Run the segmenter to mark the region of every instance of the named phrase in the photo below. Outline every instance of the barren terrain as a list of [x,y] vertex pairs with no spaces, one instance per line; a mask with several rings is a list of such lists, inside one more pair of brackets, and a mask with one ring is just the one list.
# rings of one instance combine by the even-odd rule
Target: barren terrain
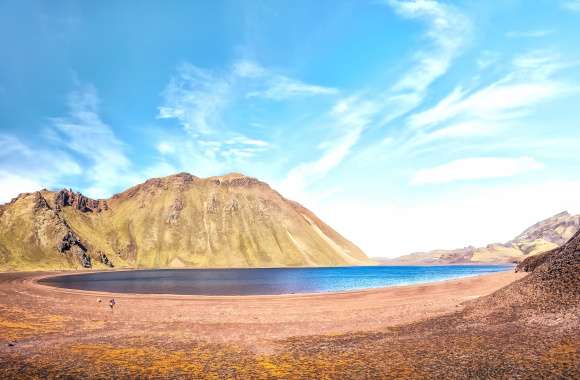
[[[527,334],[503,335],[504,325],[481,336],[477,324],[462,327],[457,335],[462,312],[471,300],[487,295],[524,276],[516,273],[501,273],[429,284],[330,294],[234,297],[218,297],[155,295],[129,295],[88,292],[55,288],[35,283],[47,273],[2,273],[0,277],[0,374],[4,378],[25,376],[36,377],[60,375],[102,377],[175,377],[187,374],[196,377],[220,378],[225,377],[289,378],[311,377],[336,378],[349,372],[351,378],[398,377],[423,378],[437,369],[462,368],[457,377],[465,375],[461,350],[481,351],[504,362],[514,359],[504,355],[506,339],[517,346],[509,355],[519,355],[516,351],[529,349],[561,364],[555,371],[578,370],[570,366],[577,357],[577,342],[552,335],[547,347],[537,336]],[[118,303],[111,312],[108,302],[113,296]],[[459,361],[452,361],[448,355],[459,356]]]

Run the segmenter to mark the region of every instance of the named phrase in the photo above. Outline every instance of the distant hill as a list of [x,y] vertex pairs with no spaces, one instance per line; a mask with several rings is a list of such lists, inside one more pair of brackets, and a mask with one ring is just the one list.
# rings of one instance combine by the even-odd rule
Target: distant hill
[[486,314],[496,314],[513,317],[516,313],[535,326],[546,324],[554,330],[558,324],[577,333],[578,316],[580,311],[580,230],[566,242],[562,246],[538,255],[527,257],[516,268],[516,272],[530,272],[529,275],[488,296],[476,301],[473,309]]
[[71,190],[51,191],[46,190],[22,194],[7,204],[0,206],[0,270],[58,269],[124,267],[138,268],[171,267],[247,267],[356,265],[372,263],[359,248],[339,234],[304,207],[283,197],[264,182],[236,173],[218,177],[200,178],[184,173],[152,179],[105,200],[93,200]]
[[419,252],[406,255],[393,259],[385,259],[380,261],[390,264],[412,265],[417,264],[474,264],[518,262],[526,258],[558,247],[563,244],[575,234],[580,228],[580,215],[572,215],[565,211],[533,225],[509,242],[503,243],[495,243],[479,248],[471,246],[452,250],[436,250],[425,252]]

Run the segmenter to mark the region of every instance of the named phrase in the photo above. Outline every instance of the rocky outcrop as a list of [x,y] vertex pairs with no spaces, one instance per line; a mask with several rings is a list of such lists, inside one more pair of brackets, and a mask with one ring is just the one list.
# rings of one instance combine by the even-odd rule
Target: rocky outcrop
[[60,243],[58,244],[57,249],[62,254],[70,253],[76,257],[77,257],[81,265],[85,268],[92,268],[91,258],[89,254],[87,253],[87,249],[82,243],[75,233],[69,230],[63,237]]
[[167,217],[166,222],[173,225],[177,224],[179,216],[184,207],[184,204],[182,199],[180,198],[176,198],[172,204],[170,208],[169,213]]
[[68,207],[72,207],[82,212],[100,212],[108,209],[107,201],[99,200],[94,200],[85,196],[78,192],[74,192],[69,189],[62,189],[56,194],[55,201],[56,207],[61,208]]
[[86,251],[86,249],[77,236],[72,231],[68,231],[63,237],[57,248],[60,253],[64,253],[70,251],[75,247],[78,247],[82,252]]
[[112,262],[107,256],[106,254],[102,252],[98,252],[98,258],[101,263],[109,267],[114,267],[113,263]]

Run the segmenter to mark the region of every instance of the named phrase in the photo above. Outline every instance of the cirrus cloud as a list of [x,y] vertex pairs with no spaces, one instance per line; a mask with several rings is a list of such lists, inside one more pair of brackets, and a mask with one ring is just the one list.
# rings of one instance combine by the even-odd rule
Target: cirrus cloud
[[418,171],[414,176],[411,183],[417,185],[430,184],[440,184],[458,181],[475,180],[495,178],[510,177],[534,170],[541,169],[545,166],[531,157],[524,156],[515,158],[490,157],[465,158],[452,161],[442,165]]

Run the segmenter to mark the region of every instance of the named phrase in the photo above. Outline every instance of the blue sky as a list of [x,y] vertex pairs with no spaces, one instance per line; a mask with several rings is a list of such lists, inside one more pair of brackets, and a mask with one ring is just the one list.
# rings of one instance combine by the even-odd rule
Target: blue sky
[[532,223],[563,210],[580,212],[580,28],[580,0],[524,1],[214,1],[210,2],[156,1],[0,1],[0,203],[22,192],[45,188],[71,187],[93,197],[106,197],[151,177],[186,171],[202,177],[237,171],[265,180],[287,197],[300,201],[373,256],[392,256],[423,249],[446,248],[508,240]]

